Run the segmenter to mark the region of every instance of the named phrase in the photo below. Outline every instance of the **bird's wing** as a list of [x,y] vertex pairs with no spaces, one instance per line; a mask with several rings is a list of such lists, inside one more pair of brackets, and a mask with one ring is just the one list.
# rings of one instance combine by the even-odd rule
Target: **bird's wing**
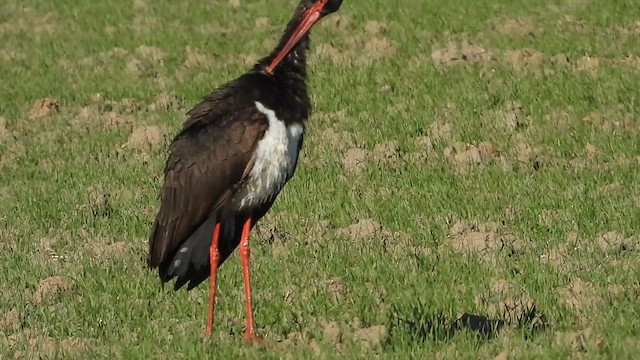
[[268,127],[268,119],[253,106],[244,107],[240,110],[224,107],[226,101],[219,101],[216,107],[211,95],[189,112],[190,117],[172,143],[169,157],[166,164],[164,183],[161,190],[161,205],[150,235],[148,265],[153,268],[161,264],[171,254],[213,213],[240,187],[248,175],[253,165],[252,156],[258,142],[263,136]]

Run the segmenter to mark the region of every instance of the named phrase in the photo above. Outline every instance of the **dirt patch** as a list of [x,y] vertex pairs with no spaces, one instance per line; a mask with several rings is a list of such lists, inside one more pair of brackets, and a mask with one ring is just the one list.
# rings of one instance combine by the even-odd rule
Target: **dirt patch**
[[441,121],[437,121],[430,124],[429,129],[432,138],[436,140],[450,139],[453,133],[453,125],[449,122]]
[[448,159],[455,167],[459,174],[467,174],[471,169],[491,163],[495,160],[500,157],[501,152],[492,144],[488,142],[482,142],[477,145],[467,144],[460,142],[456,142],[451,146],[446,147],[443,152],[444,157]]
[[376,36],[366,41],[364,45],[365,52],[367,53],[367,57],[371,57],[373,60],[377,60],[393,56],[396,52],[396,47],[392,40],[386,37],[382,36]]
[[28,57],[27,56],[26,54],[22,52],[5,49],[0,49],[0,61],[7,62],[12,62],[17,61],[24,60]]
[[6,119],[4,117],[0,116],[0,139],[4,139],[9,137],[11,136],[11,132],[8,128]]
[[542,66],[546,60],[546,56],[542,53],[532,48],[523,48],[525,49],[513,50],[508,50],[503,54],[509,64],[516,70],[539,70]]
[[43,15],[36,14],[36,12],[33,8],[27,7],[23,7],[17,15],[12,20],[0,22],[0,34],[14,34],[23,33],[39,38],[43,35],[52,35],[56,32],[58,19],[58,15],[54,13],[50,12]]
[[342,338],[343,334],[342,330],[336,321],[329,321],[324,325],[323,334],[324,340],[332,344],[336,345],[342,342]]
[[155,76],[151,68],[145,64],[140,60],[136,58],[131,58],[127,63],[125,67],[125,71],[130,75],[136,78],[142,78]]
[[384,165],[389,165],[394,164],[400,160],[400,153],[398,141],[392,140],[377,144],[376,144],[373,150],[372,155],[373,159],[378,163]]
[[600,58],[593,56],[582,56],[576,63],[576,70],[586,72],[590,74],[596,74],[600,66]]
[[481,306],[486,306],[489,316],[504,320],[507,324],[516,325],[531,321],[534,316],[536,315],[534,301],[526,292],[504,279],[493,279],[489,290],[487,294],[477,296],[475,300],[476,305]]
[[64,278],[60,276],[55,276],[46,278],[39,282],[33,295],[32,299],[35,304],[39,304],[44,301],[48,299],[53,299],[57,297],[63,293],[71,290],[73,285]]
[[324,141],[331,145],[332,149],[344,150],[351,147],[356,146],[357,142],[353,133],[347,131],[343,131],[337,132],[331,128],[330,128],[322,132],[321,137]]
[[139,150],[159,147],[165,140],[165,130],[157,126],[142,126],[134,129],[127,142],[125,146],[132,149],[137,149]]
[[1,326],[14,332],[19,330],[22,326],[22,317],[20,313],[17,309],[13,308],[5,313],[0,319],[0,326]]
[[137,54],[143,59],[149,61],[158,63],[163,61],[165,57],[164,51],[157,47],[144,45],[140,45],[136,50]]
[[502,119],[501,123],[503,127],[510,131],[517,131],[522,129],[528,125],[531,121],[530,117],[525,114],[524,108],[520,102],[516,101],[509,101],[504,105],[500,111],[499,118]]
[[530,36],[534,35],[536,29],[531,18],[527,17],[521,17],[513,19],[501,20],[495,25],[495,29],[502,35],[512,36],[517,37]]
[[461,63],[477,63],[494,61],[495,59],[494,55],[483,47],[469,43],[467,40],[463,40],[460,45],[454,44],[450,44],[447,47],[434,50],[431,55],[432,60],[438,65],[453,65]]
[[499,227],[498,223],[484,223],[480,224],[472,223],[463,220],[455,223],[450,229],[450,245],[456,252],[467,254],[472,254],[481,260],[493,263],[497,261],[496,255],[503,254],[507,256],[512,256],[524,253],[528,247],[524,241],[511,234],[505,234],[503,235],[498,233]]
[[392,236],[392,233],[388,230],[382,227],[379,223],[372,219],[360,219],[357,223],[350,225],[345,228],[339,230],[339,232],[351,239],[355,241],[360,240],[370,239],[376,237],[383,238]]
[[369,327],[357,330],[354,335],[359,341],[361,345],[365,348],[372,348],[380,345],[384,340],[387,336],[388,333],[386,325],[375,325]]
[[148,109],[150,111],[176,111],[184,107],[184,99],[181,97],[173,93],[162,92],[149,104]]
[[603,346],[605,342],[605,337],[597,333],[590,327],[577,332],[564,332],[556,333],[556,343],[562,345],[570,347],[572,351],[577,352],[585,352],[585,351]]
[[558,289],[558,294],[568,306],[575,310],[590,313],[593,308],[601,304],[603,300],[598,294],[596,287],[592,284],[579,278],[575,278],[565,287]]
[[[375,36],[352,36],[345,38],[342,43],[332,44],[324,43],[317,46],[313,55],[321,60],[326,59],[330,60],[333,64],[346,66],[357,65],[369,65],[377,61],[391,57],[396,53],[396,44],[390,39],[380,34]],[[356,49],[363,49],[366,51],[360,51]]]
[[55,358],[57,347],[54,339],[48,336],[38,334],[36,331],[29,329],[22,332],[16,333],[8,337],[8,343],[9,347],[13,347],[17,344],[27,344],[27,351],[16,351],[13,356],[15,358],[23,358],[32,359],[36,358],[41,359],[48,359]]
[[84,352],[88,349],[94,345],[94,340],[85,338],[73,337],[67,337],[60,341],[59,346],[60,351],[65,355],[78,355]]
[[35,119],[47,117],[51,116],[58,113],[59,109],[58,100],[51,98],[43,98],[45,99],[40,99],[36,101],[30,110],[28,116],[31,119]]
[[366,150],[361,148],[351,148],[344,154],[341,162],[342,166],[345,171],[353,173],[357,175],[362,174],[366,166],[367,161],[370,157],[370,153]]
[[213,57],[201,52],[197,49],[195,49],[187,45],[185,49],[186,54],[185,56],[185,60],[183,64],[185,67],[190,69],[204,67],[209,67],[214,61]]
[[93,259],[98,260],[102,260],[112,258],[118,258],[127,253],[128,249],[127,243],[123,242],[114,242],[110,243],[107,241],[101,241],[99,240],[94,243],[84,245],[87,249],[87,250],[91,255]]
[[342,279],[338,277],[334,277],[329,280],[326,285],[327,290],[333,302],[338,303],[342,302],[349,297],[349,292],[347,288]]
[[339,30],[343,30],[351,25],[351,20],[348,16],[340,14],[332,14],[332,15],[324,19],[320,23],[320,27],[325,27],[329,29],[334,29],[334,31]]
[[636,237],[631,237],[627,238],[622,234],[616,231],[611,231],[600,235],[596,237],[596,243],[599,248],[605,251],[640,251],[640,243]]
[[596,126],[600,129],[608,134],[612,134],[616,135],[626,133],[636,133],[638,126],[632,115],[625,112],[622,105],[603,111],[594,111],[583,118],[583,120]]
[[387,32],[388,26],[386,23],[374,20],[368,20],[365,24],[364,28],[366,32],[370,35],[376,35]]
[[228,0],[227,4],[228,4],[229,7],[234,8],[239,8],[241,5],[241,1],[239,0]]

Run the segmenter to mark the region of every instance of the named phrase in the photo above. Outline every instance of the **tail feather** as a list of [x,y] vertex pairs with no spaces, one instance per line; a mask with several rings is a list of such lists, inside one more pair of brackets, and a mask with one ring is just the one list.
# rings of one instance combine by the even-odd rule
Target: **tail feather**
[[[163,283],[169,282],[172,278],[177,278],[173,290],[177,290],[189,283],[186,289],[191,290],[208,278],[210,273],[209,250],[212,239],[213,232],[218,216],[212,215],[177,249],[175,253],[159,266],[159,277]],[[224,229],[225,225],[235,227],[234,223],[228,223],[222,222],[219,242],[220,260],[219,267],[230,256],[239,243],[239,233],[235,229]]]

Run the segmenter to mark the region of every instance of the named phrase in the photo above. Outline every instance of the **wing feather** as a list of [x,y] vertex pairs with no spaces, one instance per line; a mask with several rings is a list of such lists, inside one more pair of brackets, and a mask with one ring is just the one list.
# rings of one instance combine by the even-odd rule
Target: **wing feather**
[[189,112],[190,117],[172,143],[169,157],[166,163],[164,182],[161,191],[161,204],[150,235],[148,265],[153,268],[164,262],[209,216],[222,207],[245,180],[253,166],[252,155],[258,142],[263,136],[268,127],[268,119],[253,106],[244,107],[241,111],[234,111],[224,102],[224,95],[211,95]]

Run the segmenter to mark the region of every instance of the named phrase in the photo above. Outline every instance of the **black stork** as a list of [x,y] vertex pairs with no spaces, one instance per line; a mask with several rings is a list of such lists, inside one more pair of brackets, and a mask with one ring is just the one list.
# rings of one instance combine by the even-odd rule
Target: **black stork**
[[306,85],[306,51],[309,45],[309,32],[312,26],[323,17],[338,10],[343,0],[301,0],[278,45],[271,54],[258,61],[250,71],[214,90],[190,111],[181,131],[173,139],[165,167],[164,182],[161,191],[161,204],[150,234],[148,264],[150,268],[159,268],[159,276],[163,284],[176,277],[174,291],[188,283],[187,289],[191,290],[209,277],[210,289],[206,335],[210,335],[213,327],[217,270],[239,244],[246,299],[247,327],[244,336],[246,340],[262,342],[255,334],[252,312],[249,267],[250,250],[249,241],[251,228],[265,215],[288,180],[293,176],[302,144],[306,121],[312,109]]

